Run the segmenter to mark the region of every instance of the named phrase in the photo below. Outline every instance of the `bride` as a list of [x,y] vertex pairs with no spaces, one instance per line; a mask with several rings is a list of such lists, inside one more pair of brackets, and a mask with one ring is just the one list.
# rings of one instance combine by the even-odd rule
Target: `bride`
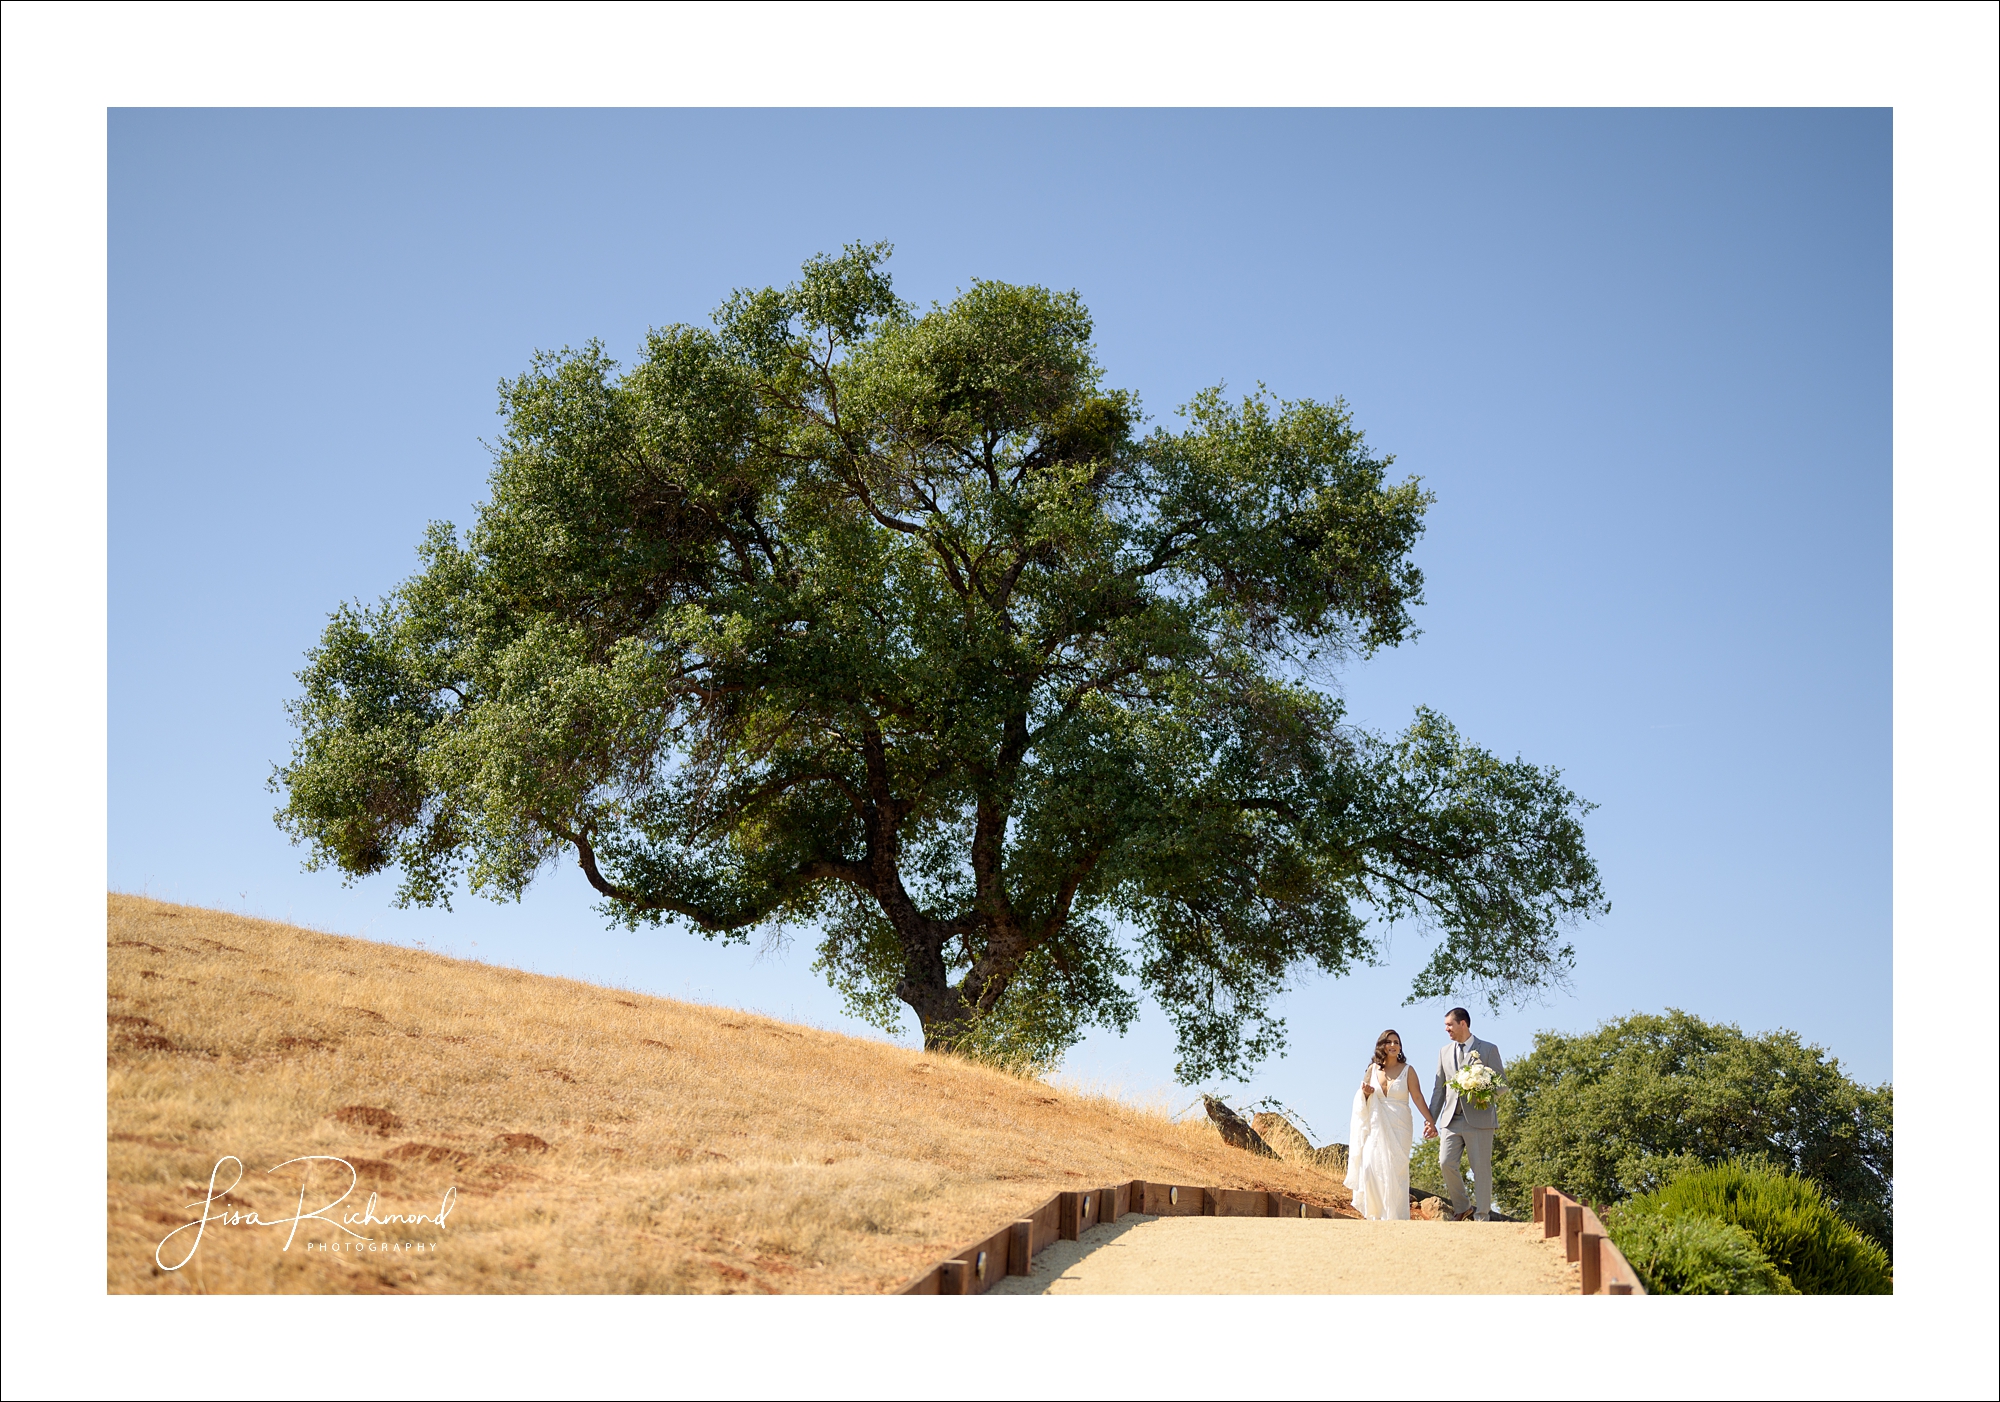
[[1424,1099],[1418,1072],[1405,1061],[1399,1034],[1393,1029],[1382,1032],[1353,1103],[1349,1142],[1349,1164],[1345,1182],[1352,1192],[1353,1207],[1366,1219],[1410,1220],[1409,1169],[1413,1138],[1412,1104],[1423,1114],[1426,1124],[1435,1130],[1434,1119]]

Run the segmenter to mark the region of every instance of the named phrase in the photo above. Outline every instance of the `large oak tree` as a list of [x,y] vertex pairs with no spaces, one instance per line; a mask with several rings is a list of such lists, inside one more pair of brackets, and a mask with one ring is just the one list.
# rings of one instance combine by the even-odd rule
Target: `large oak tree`
[[993,1026],[1054,1051],[1093,1023],[1126,1026],[1142,986],[1177,1024],[1183,1078],[1240,1071],[1283,1043],[1270,1000],[1298,972],[1341,973],[1376,956],[1387,923],[1414,917],[1438,937],[1415,992],[1517,994],[1561,978],[1572,957],[1562,927],[1603,905],[1576,798],[1553,771],[1476,750],[1428,710],[1394,739],[1351,728],[1324,682],[1331,667],[1409,638],[1422,579],[1409,559],[1429,498],[1414,481],[1390,483],[1342,404],[1200,393],[1176,430],[1147,428],[1132,394],[1106,387],[1077,296],[986,281],[924,314],[893,296],[882,246],[809,260],[795,286],[735,294],[707,327],[657,329],[625,371],[598,347],[541,356],[504,393],[490,497],[469,532],[431,527],[419,572],[378,606],[336,611],[301,677],[293,758],[275,774],[284,829],[350,877],[400,867],[403,902],[447,904],[456,887],[513,899],[550,863],[573,856],[616,920],[676,923],[734,939],[761,925],[815,928],[821,967],[859,1012],[891,1025],[907,1003],[935,1046]]

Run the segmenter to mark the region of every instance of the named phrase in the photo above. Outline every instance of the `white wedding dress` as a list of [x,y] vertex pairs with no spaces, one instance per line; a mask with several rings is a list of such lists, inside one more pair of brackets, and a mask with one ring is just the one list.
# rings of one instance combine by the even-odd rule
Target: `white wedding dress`
[[1381,1067],[1370,1064],[1367,1080],[1377,1089],[1371,1096],[1355,1091],[1350,1125],[1348,1169],[1344,1182],[1351,1189],[1353,1206],[1364,1218],[1380,1220],[1410,1220],[1409,1169],[1413,1138],[1413,1116],[1408,1087],[1408,1063],[1390,1079]]

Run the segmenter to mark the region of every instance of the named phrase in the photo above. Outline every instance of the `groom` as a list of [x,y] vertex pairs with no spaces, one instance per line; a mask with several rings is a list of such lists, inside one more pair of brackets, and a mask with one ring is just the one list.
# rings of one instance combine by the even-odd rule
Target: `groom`
[[[1471,1037],[1469,1011],[1459,1006],[1446,1013],[1445,1028],[1450,1040],[1440,1052],[1439,1065],[1428,1104],[1434,1120],[1442,1129],[1439,1164],[1450,1196],[1455,1221],[1463,1218],[1469,1209],[1460,1164],[1462,1155],[1470,1149],[1475,1185],[1476,1221],[1490,1221],[1492,1145],[1498,1110],[1462,1103],[1448,1081],[1469,1062],[1473,1053],[1499,1077],[1504,1071],[1501,1056],[1494,1044]],[[1427,1126],[1426,1139],[1439,1133]]]

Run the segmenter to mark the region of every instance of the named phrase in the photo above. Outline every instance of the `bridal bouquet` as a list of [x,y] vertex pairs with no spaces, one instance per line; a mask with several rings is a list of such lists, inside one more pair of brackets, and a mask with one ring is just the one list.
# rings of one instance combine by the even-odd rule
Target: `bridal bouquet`
[[1448,1084],[1462,1100],[1480,1109],[1489,1109],[1498,1090],[1503,1088],[1495,1072],[1481,1061],[1477,1052],[1472,1052],[1467,1064],[1451,1077]]

